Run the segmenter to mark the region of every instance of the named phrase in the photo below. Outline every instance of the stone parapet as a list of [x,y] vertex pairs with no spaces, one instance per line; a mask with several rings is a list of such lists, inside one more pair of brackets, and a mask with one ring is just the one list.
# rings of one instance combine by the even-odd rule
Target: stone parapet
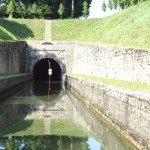
[[16,75],[15,77],[15,75],[11,77],[3,78],[0,79],[0,92],[1,92],[10,88],[20,83],[28,81],[31,79],[31,74],[27,73],[29,74],[24,74]]

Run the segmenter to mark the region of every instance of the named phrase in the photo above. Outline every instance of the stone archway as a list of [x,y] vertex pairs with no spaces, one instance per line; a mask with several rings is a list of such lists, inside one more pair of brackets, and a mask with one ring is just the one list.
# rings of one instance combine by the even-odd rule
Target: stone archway
[[[53,74],[61,80],[64,73],[66,73],[66,66],[64,60],[64,59],[58,57],[61,57],[56,54],[56,53],[48,51],[39,51],[35,50],[33,51],[34,50],[30,51],[30,54],[28,66],[28,71],[33,75],[33,79],[35,76],[35,72],[36,74],[40,72],[41,73],[43,73],[43,76],[48,76],[48,60],[52,61],[52,70],[54,71]],[[37,70],[34,69],[37,67]],[[53,78],[54,80],[54,75]],[[39,69],[38,67],[39,65]]]
[[62,72],[61,69],[60,65],[54,60],[50,58],[45,58],[38,60],[35,64],[33,68],[33,78],[36,80],[48,80],[49,77],[48,72],[48,68],[49,68],[48,64],[48,60],[50,61],[51,65],[52,72],[51,79],[51,80],[56,81],[60,81],[61,79]]

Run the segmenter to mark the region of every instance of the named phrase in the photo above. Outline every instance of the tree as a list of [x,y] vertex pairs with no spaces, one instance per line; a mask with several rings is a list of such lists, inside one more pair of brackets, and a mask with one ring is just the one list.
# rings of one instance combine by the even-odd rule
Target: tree
[[45,8],[44,17],[50,17],[51,13],[52,15],[51,7],[47,5],[45,5]]
[[83,5],[83,9],[82,12],[85,18],[89,17],[88,16],[88,5],[87,1],[84,1],[82,5]]
[[39,6],[37,10],[37,15],[38,13],[39,18],[43,18],[44,16],[44,11],[42,6]]
[[71,7],[71,18],[74,18],[74,0],[72,0]]
[[112,0],[109,0],[108,3],[107,7],[108,6],[111,10],[113,9],[113,5]]
[[7,6],[7,9],[6,10],[9,15],[9,18],[13,18],[13,14],[15,11],[15,7],[12,1],[10,1]]
[[62,16],[64,12],[65,8],[63,4],[61,3],[60,3],[58,11],[58,15],[59,13],[61,20],[62,18]]
[[6,149],[8,150],[12,150],[13,148],[13,143],[12,139],[7,139],[6,142]]
[[35,19],[36,14],[37,16],[38,5],[34,2],[32,6],[31,12],[33,15]]
[[[49,17],[53,19],[57,19],[61,17],[60,16],[58,13],[58,11],[60,3],[64,4],[65,10],[63,14],[63,18],[78,18],[82,16],[83,14],[82,9],[83,11],[83,2],[86,1],[88,4],[87,8],[89,9],[90,5],[90,4],[92,0],[55,0],[0,0],[0,6],[5,6],[5,8],[9,6],[8,5],[10,2],[11,1],[13,2],[13,7],[15,12],[12,13],[14,18],[15,17],[18,18],[22,17],[27,18],[32,18],[36,17],[41,18],[41,17],[46,18],[44,17]],[[3,7],[3,10],[4,11],[0,11],[0,16],[3,17],[7,16],[11,13],[8,13]],[[36,9],[35,3],[38,6],[37,11],[35,11]],[[2,10],[2,8],[0,8],[1,10]],[[19,13],[18,11],[19,9]]]
[[63,141],[61,139],[61,135],[59,139],[57,142],[58,150],[63,150],[64,144],[63,146]]
[[113,0],[113,6],[116,10],[118,5],[118,0]]
[[6,12],[5,14],[6,10],[6,5],[0,5],[0,17],[2,17],[6,16]]
[[18,18],[18,17],[21,18],[25,16],[25,12],[24,5],[19,2],[17,2],[15,6],[15,15],[14,16]]
[[106,9],[106,6],[105,1],[103,1],[102,5],[102,9],[105,13]]

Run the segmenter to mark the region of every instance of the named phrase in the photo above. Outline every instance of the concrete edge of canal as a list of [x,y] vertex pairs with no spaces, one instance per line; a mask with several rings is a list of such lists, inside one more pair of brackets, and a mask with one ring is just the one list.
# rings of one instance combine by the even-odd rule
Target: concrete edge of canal
[[18,74],[7,77],[1,77],[0,80],[0,92],[4,92],[3,91],[13,87],[21,83],[26,82],[30,80],[31,80],[31,74],[27,73],[21,73],[23,74]]
[[113,127],[122,134],[140,149],[144,149],[145,150],[150,148],[150,142],[149,144],[150,139],[149,126],[150,119],[149,115],[150,109],[149,111],[150,99],[150,95],[148,94],[137,91],[132,91],[108,85],[105,85],[101,83],[77,77],[73,77],[66,75],[64,75],[63,80],[64,84],[76,95],[79,96],[82,101],[94,110],[109,123]]

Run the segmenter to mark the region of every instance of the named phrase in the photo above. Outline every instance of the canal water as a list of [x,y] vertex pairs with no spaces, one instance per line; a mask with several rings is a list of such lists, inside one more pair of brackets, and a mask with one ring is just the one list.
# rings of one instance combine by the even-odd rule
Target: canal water
[[42,150],[40,149],[47,150],[136,150],[137,148],[133,145],[119,133],[114,129],[94,112],[84,104],[73,94],[72,94],[70,90],[65,88],[60,82],[51,82],[50,84],[47,82],[32,82],[25,85],[20,85],[0,95],[0,150]]

